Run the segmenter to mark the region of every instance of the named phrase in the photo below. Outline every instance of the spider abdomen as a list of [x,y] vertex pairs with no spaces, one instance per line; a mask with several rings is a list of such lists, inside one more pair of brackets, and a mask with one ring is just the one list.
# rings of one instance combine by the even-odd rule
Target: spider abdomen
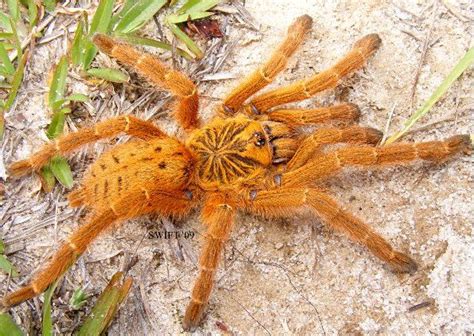
[[84,186],[71,194],[70,199],[72,205],[86,204],[95,209],[107,207],[125,197],[133,199],[141,195],[145,201],[154,190],[172,191],[181,190],[189,184],[193,166],[193,161],[191,156],[184,146],[176,140],[171,138],[160,138],[147,141],[131,142],[120,145],[105,153],[93,164],[84,180]]

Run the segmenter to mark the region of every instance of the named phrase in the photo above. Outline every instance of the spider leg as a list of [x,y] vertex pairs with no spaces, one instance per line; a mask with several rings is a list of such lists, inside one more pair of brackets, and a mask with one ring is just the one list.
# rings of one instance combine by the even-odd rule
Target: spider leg
[[341,78],[354,71],[362,67],[370,56],[377,50],[381,42],[380,37],[376,34],[370,34],[357,41],[350,52],[332,67],[309,78],[301,80],[289,85],[269,91],[251,100],[249,104],[251,110],[259,111],[260,113],[264,113],[273,107],[288,103],[307,99],[326,89],[334,87],[338,84]]
[[56,155],[65,155],[82,146],[106,138],[116,136],[123,132],[129,135],[137,137],[144,140],[165,136],[167,135],[151,123],[129,115],[125,115],[109,119],[96,124],[92,127],[83,128],[76,132],[65,134],[54,140],[54,142],[44,145],[37,153],[33,154],[30,158],[13,163],[9,168],[9,174],[13,176],[21,176],[32,171],[37,171],[43,167],[50,159]]
[[95,239],[107,229],[119,222],[148,213],[155,212],[168,216],[170,215],[181,216],[189,212],[192,205],[191,201],[187,199],[183,192],[177,192],[173,193],[156,191],[149,194],[149,199],[145,198],[142,194],[127,197],[112,205],[107,209],[102,209],[96,213],[92,214],[86,224],[80,227],[64,241],[47,265],[34,276],[28,285],[4,297],[0,303],[0,307],[5,308],[11,307],[40,294],[52,283],[60,277],[80,256]]
[[372,230],[372,228],[346,211],[342,209],[340,205],[328,195],[317,189],[311,188],[299,188],[283,187],[270,190],[251,193],[249,199],[245,201],[247,210],[267,217],[282,216],[287,216],[293,213],[297,207],[308,206],[327,224],[344,233],[351,239],[364,245],[376,256],[383,261],[387,262],[396,272],[414,272],[417,268],[416,263],[407,255],[395,250],[384,238]]
[[207,227],[199,262],[199,275],[194,285],[191,296],[191,301],[187,307],[183,322],[183,326],[186,331],[197,326],[202,318],[212,290],[217,266],[224,246],[231,232],[234,222],[235,210],[231,202],[228,202],[222,195],[212,195],[206,202],[202,211],[202,221]]
[[305,15],[297,18],[293,24],[288,28],[288,32],[284,41],[273,52],[269,60],[264,64],[244,79],[223,101],[222,109],[225,114],[234,114],[248,98],[272,82],[277,75],[279,73],[285,69],[288,60],[301,44],[306,34],[310,30],[312,23],[312,17]]
[[178,103],[174,110],[175,117],[179,124],[186,130],[191,130],[199,126],[198,116],[199,98],[196,86],[186,75],[178,71],[167,68],[166,66],[155,57],[150,54],[141,52],[129,45],[115,40],[103,34],[95,34],[92,41],[98,46],[101,51],[127,65],[131,67],[154,84],[169,90],[172,94],[178,97]]
[[269,120],[280,122],[283,122],[292,126],[301,126],[309,124],[325,123],[325,122],[337,120],[347,122],[353,122],[358,120],[360,116],[360,112],[356,104],[344,103],[342,104],[327,107],[323,107],[312,109],[301,109],[297,108],[291,109],[277,109],[267,113]]
[[373,167],[398,164],[403,165],[419,159],[439,163],[458,153],[462,152],[469,153],[472,149],[472,144],[469,135],[458,135],[449,138],[443,141],[434,141],[418,143],[397,143],[381,147],[359,146],[348,146],[326,154],[319,155],[311,159],[304,165],[298,168],[282,173],[280,181],[281,185],[290,186],[302,186],[320,179],[326,178],[340,171],[343,167],[350,166],[362,166]]
[[372,128],[356,126],[344,128],[323,128],[318,130],[314,133],[303,140],[294,155],[288,163],[287,168],[289,170],[295,169],[300,167],[308,161],[312,157],[321,150],[322,146],[329,144],[342,143],[365,144],[369,144],[374,145],[378,144],[382,137],[382,132]]

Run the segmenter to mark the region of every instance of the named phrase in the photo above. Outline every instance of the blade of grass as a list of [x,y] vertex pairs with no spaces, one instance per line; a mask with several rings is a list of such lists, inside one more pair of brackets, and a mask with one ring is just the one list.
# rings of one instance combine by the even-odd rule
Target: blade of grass
[[30,26],[31,27],[35,26],[37,22],[38,18],[38,8],[35,3],[34,0],[26,0],[27,5],[28,9],[28,14]]
[[42,166],[40,177],[41,175],[41,179],[42,187],[44,192],[51,192],[53,189],[56,183],[56,179],[52,172],[49,164],[43,167]]
[[14,74],[15,70],[13,63],[10,60],[7,52],[3,44],[4,43],[0,43],[0,60],[2,63],[4,67],[7,74],[12,75]]
[[221,2],[220,0],[189,0],[176,12],[179,14],[191,13],[196,12],[204,12],[210,9],[215,6]]
[[21,59],[23,54],[22,48],[16,25],[12,18],[10,18],[10,24],[12,28],[13,38],[14,44],[17,51],[18,58]]
[[85,102],[88,101],[89,97],[87,95],[79,93],[75,93],[70,95],[65,98],[66,101]]
[[53,105],[59,100],[64,98],[66,82],[67,73],[68,69],[67,56],[62,56],[60,60],[54,69],[49,88],[48,99],[48,104],[50,108],[54,110]]
[[2,26],[6,33],[13,33],[11,24],[9,16],[4,13],[5,12],[0,11],[0,25]]
[[51,283],[50,287],[45,291],[44,296],[44,300],[42,316],[42,335],[45,336],[53,336],[53,328],[51,314],[51,301],[52,295],[53,295],[57,285],[61,279],[62,278],[58,278],[52,285]]
[[112,27],[115,27],[117,23],[118,22],[123,19],[123,18],[125,15],[136,2],[136,0],[125,0],[125,1],[121,9],[117,14],[112,17],[111,24]]
[[118,21],[116,26],[114,30],[123,33],[130,33],[135,31],[142,27],[149,20],[166,4],[167,0],[143,0],[137,2],[134,6],[130,7],[121,20]]
[[456,65],[453,69],[443,81],[440,85],[433,93],[429,99],[424,103],[422,107],[417,110],[404,124],[403,129],[398,132],[387,139],[386,144],[389,144],[394,142],[404,135],[414,124],[428,112],[429,112],[432,107],[445,93],[456,79],[473,63],[474,59],[474,47],[468,50],[464,56]]
[[83,37],[82,42],[83,51],[83,55],[82,66],[85,71],[89,68],[97,53],[97,49],[94,44],[90,41],[88,37]]
[[79,336],[86,336],[101,335],[106,330],[113,318],[120,304],[128,294],[132,284],[132,278],[127,278],[122,281],[123,273],[121,272],[117,272],[113,276],[109,283],[99,297],[94,307],[77,334]]
[[12,277],[18,277],[19,274],[17,270],[16,269],[6,257],[5,255],[1,254],[0,255],[0,269],[4,271],[5,273],[10,274],[11,274]]
[[68,103],[72,101],[80,102],[84,102],[88,100],[88,98],[85,94],[75,93],[63,98],[56,101],[51,106],[54,111],[56,111],[62,108],[66,111],[63,112],[66,114],[70,112],[68,108],[66,107],[63,108],[63,105]]
[[19,1],[15,0],[7,0],[7,3],[10,14],[10,16],[16,24],[17,21],[18,22],[20,16]]
[[84,56],[83,61],[83,69],[87,70],[95,57],[97,53],[97,49],[90,39],[95,33],[107,33],[112,18],[112,14],[114,2],[114,0],[100,0],[96,11],[93,17],[88,33],[88,38],[83,38],[82,41],[83,52]]
[[87,301],[87,297],[85,292],[83,288],[77,288],[73,293],[69,302],[69,306],[74,310],[79,310]]
[[189,20],[195,20],[204,18],[213,15],[213,13],[211,12],[194,12],[192,13],[187,13],[179,15],[172,14],[167,17],[167,21],[174,23],[180,23],[185,22]]
[[113,6],[114,4],[114,0],[100,0],[96,11],[92,20],[89,32],[89,37],[96,33],[107,33],[108,28],[112,17]]
[[49,11],[54,11],[56,4],[57,0],[45,0],[43,1],[45,8]]
[[116,69],[106,68],[94,68],[87,70],[87,74],[88,74],[97,78],[103,79],[111,82],[120,83],[128,82],[129,78],[129,76],[121,71]]
[[47,129],[46,134],[49,139],[53,139],[60,135],[63,132],[65,120],[65,112],[67,112],[63,109],[60,109],[53,114],[53,117]]
[[71,49],[71,60],[73,65],[76,66],[83,64],[84,56],[83,43],[82,43],[84,36],[84,24],[82,20],[78,23],[72,44]]
[[169,22],[168,21],[168,25],[175,36],[186,45],[189,49],[196,57],[196,58],[200,59],[203,57],[203,53],[190,37],[181,30],[176,24]]
[[4,39],[8,40],[14,38],[14,37],[13,33],[10,33],[0,32],[0,39]]
[[24,335],[22,331],[15,323],[9,314],[5,313],[1,313],[0,316],[0,336],[22,336]]
[[[132,34],[117,34],[116,36],[125,41],[132,44],[137,45],[149,46],[158,48],[171,51],[174,48],[170,44],[160,41],[148,38],[140,37],[136,35]],[[192,56],[183,49],[177,48],[177,54],[189,60],[193,58]]]
[[52,158],[50,163],[50,167],[52,172],[55,177],[62,185],[68,189],[71,189],[73,185],[73,179],[71,170],[67,161],[64,157],[57,156]]
[[28,52],[25,52],[19,63],[16,71],[13,76],[11,84],[11,88],[9,92],[8,98],[4,105],[0,110],[0,139],[4,138],[3,137],[4,129],[4,111],[9,110],[13,104],[16,98],[19,89],[21,85],[24,73],[25,66],[28,56]]

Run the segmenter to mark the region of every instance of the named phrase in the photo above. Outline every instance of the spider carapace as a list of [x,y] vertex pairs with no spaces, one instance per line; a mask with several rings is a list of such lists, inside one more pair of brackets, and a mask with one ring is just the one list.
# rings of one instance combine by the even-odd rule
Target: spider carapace
[[[199,263],[199,274],[192,290],[183,323],[185,330],[197,326],[201,320],[210,296],[219,260],[226,242],[232,231],[236,211],[242,210],[269,218],[294,214],[305,208],[327,224],[347,234],[349,238],[364,245],[376,256],[399,272],[416,271],[416,263],[407,255],[394,249],[387,241],[362,221],[343,209],[319,184],[345,167],[376,167],[424,160],[439,163],[460,152],[471,152],[470,136],[460,135],[443,140],[419,143],[398,143],[385,146],[377,146],[381,138],[381,131],[356,125],[360,112],[353,103],[340,103],[330,107],[304,108],[280,107],[286,104],[307,99],[326,89],[335,87],[344,76],[362,67],[380,45],[380,38],[375,33],[362,37],[343,58],[326,70],[288,85],[257,94],[286,68],[287,60],[297,49],[311,26],[312,19],[306,15],[299,18],[290,26],[286,37],[265,63],[247,76],[220,104],[217,116],[206,125],[201,125],[198,116],[199,96],[195,85],[185,74],[168,68],[156,58],[103,35],[95,35],[94,42],[101,51],[129,66],[155,84],[170,91],[177,98],[173,116],[185,131],[184,141],[171,137],[152,123],[127,115],[116,117],[62,136],[25,160],[12,164],[8,170],[13,177],[41,169],[54,155],[66,155],[86,144],[125,133],[137,139],[115,147],[99,157],[89,170],[81,185],[69,195],[70,205],[89,208],[89,215],[84,224],[66,239],[43,269],[35,275],[27,285],[6,296],[2,301],[2,307],[8,308],[40,294],[68,269],[94,239],[111,226],[131,218],[148,214],[177,217],[185,217],[194,208],[200,207],[201,219],[206,229]],[[314,124],[322,125],[309,135],[301,131],[299,127]],[[347,144],[336,148],[327,147],[333,144]],[[344,126],[334,126],[334,121]]]
[[195,180],[197,185],[205,190],[227,190],[244,187],[258,186],[268,174],[271,165],[288,161],[294,155],[297,145],[297,140],[290,128],[282,123],[265,121],[261,122],[253,120],[243,115],[231,118],[216,118],[207,125],[191,134],[186,144],[195,157]]

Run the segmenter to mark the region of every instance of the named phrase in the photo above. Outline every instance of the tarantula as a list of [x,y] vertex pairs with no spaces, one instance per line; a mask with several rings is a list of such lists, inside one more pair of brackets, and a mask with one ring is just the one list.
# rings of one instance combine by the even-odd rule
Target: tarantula
[[[240,209],[269,218],[293,214],[301,208],[306,207],[328,224],[345,233],[352,239],[364,245],[379,258],[398,272],[411,272],[417,269],[415,261],[405,254],[396,250],[383,238],[364,223],[346,211],[317,184],[348,166],[375,167],[392,164],[404,164],[420,159],[438,163],[459,152],[469,152],[471,148],[470,138],[465,135],[454,136],[445,140],[420,143],[399,143],[377,148],[382,134],[375,129],[357,126],[323,127],[308,135],[298,130],[300,126],[336,121],[356,122],[360,114],[357,106],[348,103],[311,109],[277,108],[284,104],[304,100],[323,90],[335,87],[344,76],[360,68],[382,43],[378,35],[371,34],[361,38],[345,56],[330,68],[310,77],[256,96],[252,96],[270,83],[286,66],[288,59],[298,48],[312,24],[311,16],[300,16],[289,28],[287,35],[265,64],[249,75],[224,99],[212,121],[202,126],[198,118],[198,93],[195,84],[183,73],[168,68],[154,57],[103,35],[95,35],[93,40],[100,50],[134,69],[153,83],[176,95],[175,118],[185,131],[186,139],[182,141],[170,136],[151,123],[128,115],[119,116],[62,136],[27,159],[11,164],[9,171],[15,177],[40,169],[55,155],[65,155],[86,144],[124,133],[139,139],[118,146],[100,156],[90,168],[81,186],[69,195],[71,207],[83,205],[91,210],[86,223],[64,241],[45,268],[33,277],[28,285],[6,296],[1,303],[6,308],[18,304],[41,293],[73,263],[96,237],[117,222],[151,213],[174,217],[184,217],[194,208],[201,206],[201,217],[206,229],[199,265],[199,271],[183,321],[184,329],[196,327],[200,322],[209,299],[222,250],[232,231],[236,212]],[[325,151],[325,146],[338,143],[351,144],[332,151]]]

